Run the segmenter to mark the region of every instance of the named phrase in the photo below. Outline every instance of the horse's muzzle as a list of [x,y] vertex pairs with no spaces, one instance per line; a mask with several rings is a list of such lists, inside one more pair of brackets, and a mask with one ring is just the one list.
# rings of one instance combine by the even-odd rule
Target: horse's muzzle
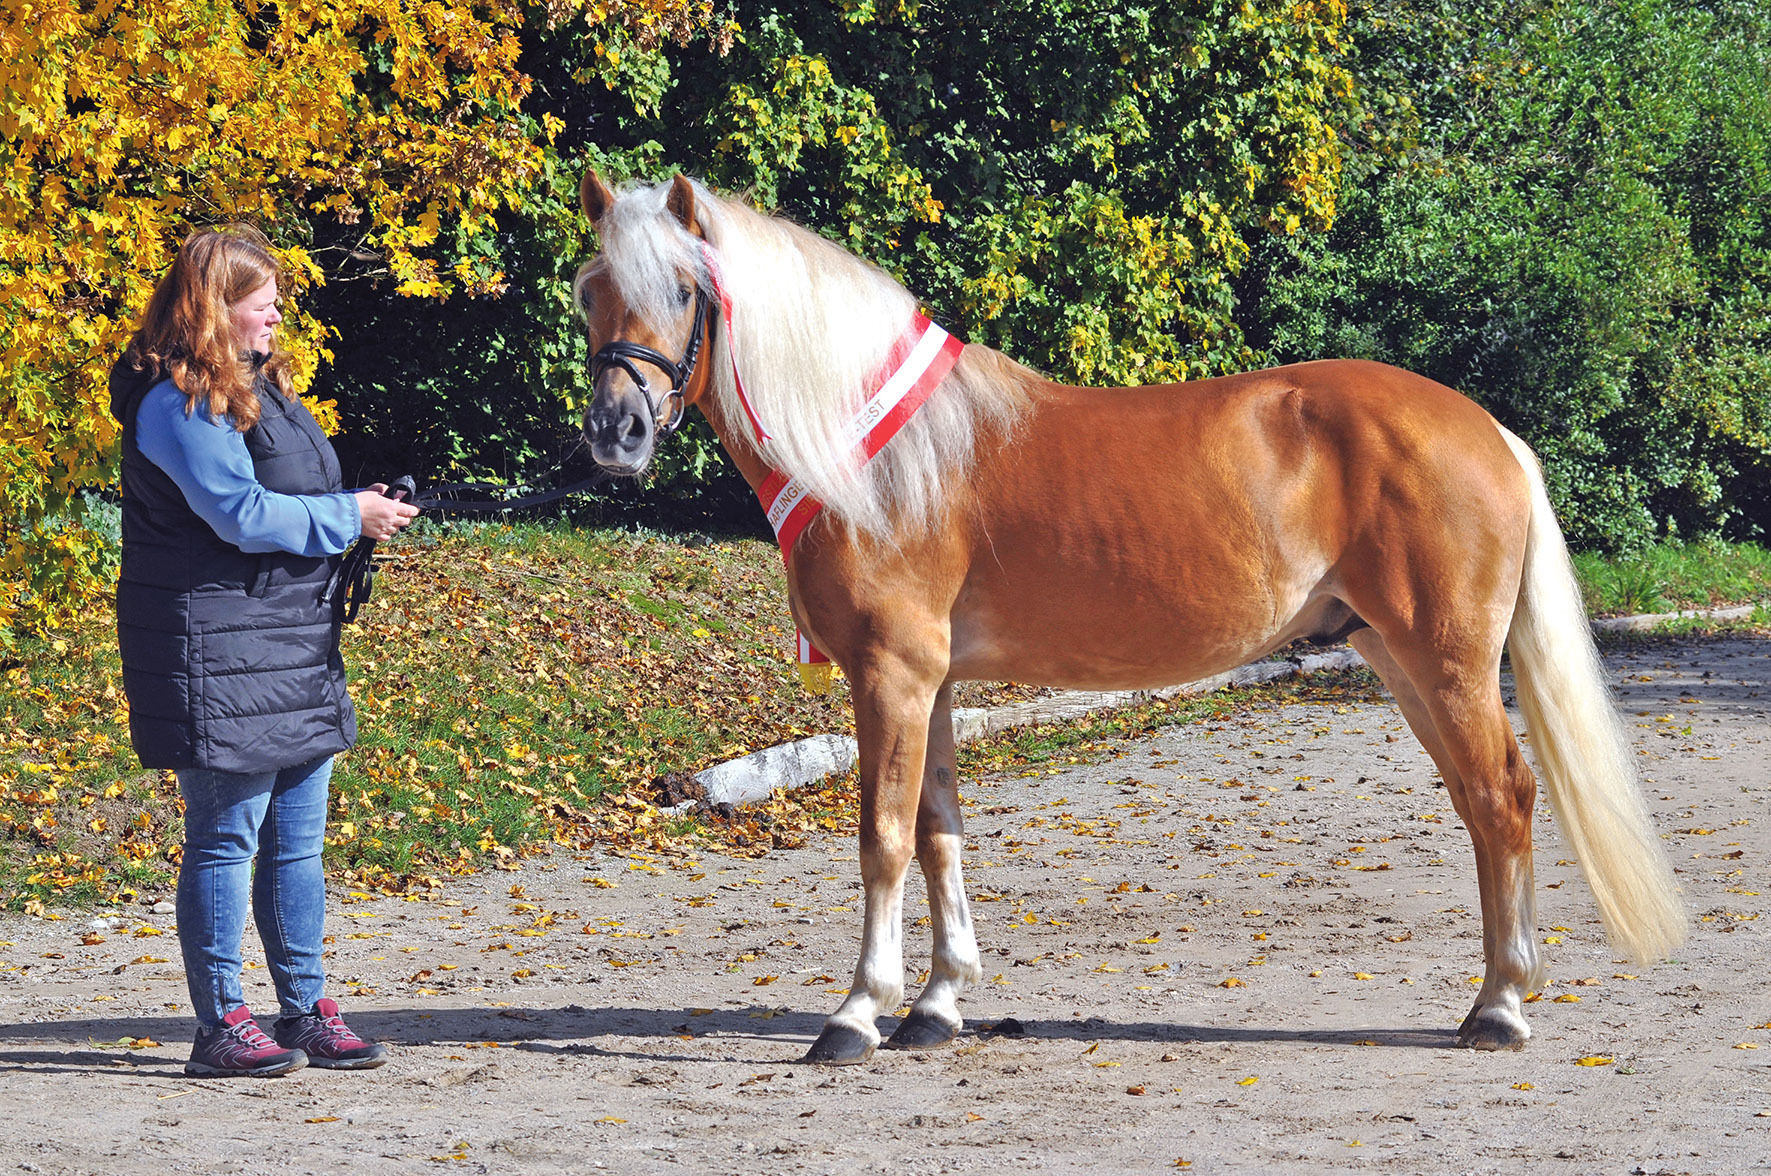
[[643,394],[636,391],[623,395],[598,394],[593,400],[585,418],[584,431],[593,458],[600,467],[618,476],[638,475],[646,468],[654,451],[656,430],[650,405]]

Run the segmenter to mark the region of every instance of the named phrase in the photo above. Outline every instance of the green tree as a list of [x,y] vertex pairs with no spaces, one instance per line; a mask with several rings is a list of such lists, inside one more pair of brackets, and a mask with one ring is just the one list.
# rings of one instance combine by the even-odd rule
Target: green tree
[[1659,535],[1752,534],[1765,523],[1764,483],[1771,470],[1771,333],[1766,300],[1771,290],[1771,100],[1765,83],[1770,18],[1760,6],[1723,2],[1700,9],[1656,0],[1540,0],[1529,5],[1386,2],[1355,14],[1361,73],[1374,92],[1372,130],[1414,138],[1409,151],[1363,151],[1338,224],[1328,234],[1267,241],[1241,292],[1253,342],[1275,361],[1348,354],[1394,361],[1472,394],[1540,451],[1570,538],[1584,547],[1625,548]]
[[[1354,109],[1340,4],[1193,0],[1119,13],[1073,0],[1007,9],[987,4],[793,2],[736,5],[730,19],[647,37],[533,21],[524,31],[523,67],[535,81],[526,109],[563,127],[547,150],[546,177],[518,213],[500,217],[498,254],[512,287],[500,301],[456,298],[443,307],[391,308],[368,291],[339,291],[356,309],[327,318],[377,324],[319,385],[339,400],[348,431],[364,430],[368,444],[346,443],[366,475],[398,467],[517,474],[550,467],[585,398],[580,327],[570,312],[569,276],[594,246],[577,220],[573,184],[587,163],[609,177],[662,179],[681,169],[789,215],[894,271],[963,337],[991,344],[1066,379],[1109,384],[1172,379],[1244,367],[1252,360],[1232,313],[1231,281],[1260,237],[1330,224],[1341,178],[1339,131]],[[749,519],[755,512],[699,426],[664,447],[649,489],[680,510],[683,495],[701,496],[710,482]],[[415,358],[377,352],[375,338],[421,334],[428,346]]]

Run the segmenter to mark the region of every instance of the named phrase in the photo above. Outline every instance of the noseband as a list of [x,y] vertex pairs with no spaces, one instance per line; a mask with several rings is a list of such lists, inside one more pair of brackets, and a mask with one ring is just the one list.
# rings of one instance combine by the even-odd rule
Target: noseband
[[[693,372],[704,339],[707,305],[707,293],[697,285],[693,326],[681,360],[674,362],[656,350],[625,340],[614,340],[603,346],[589,359],[589,371],[594,387],[608,368],[619,367],[628,375],[645,397],[653,415],[653,422],[658,438],[668,436],[679,428],[686,414],[686,406],[683,401],[685,387]],[[636,360],[655,366],[670,377],[670,389],[654,402],[650,385],[635,364]],[[664,415],[669,402],[674,397],[678,403],[667,419]]]

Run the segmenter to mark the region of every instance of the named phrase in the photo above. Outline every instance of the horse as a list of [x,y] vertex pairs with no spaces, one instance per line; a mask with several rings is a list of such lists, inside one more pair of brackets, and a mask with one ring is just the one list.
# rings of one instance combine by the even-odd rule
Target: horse
[[[1522,1049],[1530,1033],[1521,1005],[1543,976],[1535,925],[1532,825],[1537,783],[1507,717],[1499,679],[1505,650],[1540,775],[1617,951],[1644,962],[1663,956],[1685,932],[1676,884],[1638,788],[1623,725],[1610,699],[1564,541],[1533,452],[1472,399],[1426,378],[1371,361],[1325,360],[1163,386],[1103,389],[1061,385],[987,347],[936,340],[911,293],[884,271],[784,218],[767,216],[684,177],[614,190],[590,170],[579,200],[602,245],[572,284],[589,337],[594,393],[582,429],[595,460],[612,475],[638,475],[691,406],[704,413],[733,463],[771,509],[787,562],[788,602],[803,639],[838,664],[850,683],[858,754],[864,922],[853,984],[804,1057],[809,1063],[858,1064],[880,1046],[879,1016],[899,1007],[904,981],[902,892],[913,855],[925,874],[934,943],[928,980],[885,1046],[927,1050],[961,1032],[960,993],[983,974],[961,870],[963,835],[950,708],[954,682],[985,679],[1097,690],[1147,688],[1200,679],[1299,641],[1349,641],[1380,678],[1438,770],[1473,844],[1483,924],[1484,980],[1455,1040],[1475,1050]],[[938,354],[903,399],[881,405],[888,384],[932,349]],[[897,426],[883,441],[874,419]]]

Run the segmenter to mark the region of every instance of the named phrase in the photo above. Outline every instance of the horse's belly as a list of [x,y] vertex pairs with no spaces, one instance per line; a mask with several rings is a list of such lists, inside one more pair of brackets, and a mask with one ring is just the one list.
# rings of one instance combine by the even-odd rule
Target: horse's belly
[[956,680],[999,680],[1080,689],[1145,689],[1199,680],[1245,663],[1316,629],[1310,608],[1294,605],[1275,610],[1270,597],[1196,608],[1176,602],[1159,609],[1135,608],[1105,593],[1092,599],[1041,607],[1044,602],[1022,600],[1017,606],[961,611],[953,617],[950,676]]

